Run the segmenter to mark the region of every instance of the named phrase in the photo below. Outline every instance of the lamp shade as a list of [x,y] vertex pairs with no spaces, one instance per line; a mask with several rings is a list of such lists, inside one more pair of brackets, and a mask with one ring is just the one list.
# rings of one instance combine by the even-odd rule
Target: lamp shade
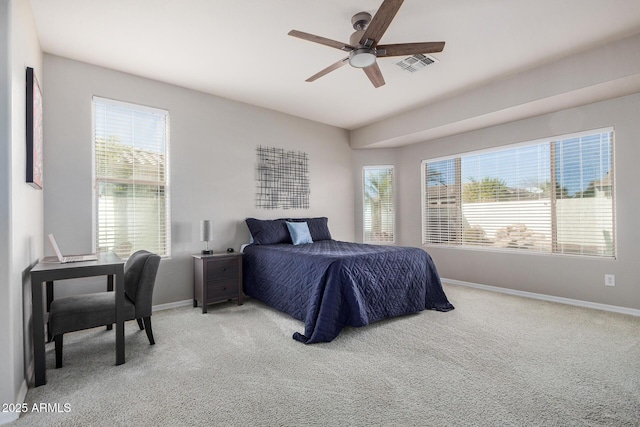
[[205,242],[212,241],[213,239],[213,221],[211,220],[201,220],[200,225],[200,240]]

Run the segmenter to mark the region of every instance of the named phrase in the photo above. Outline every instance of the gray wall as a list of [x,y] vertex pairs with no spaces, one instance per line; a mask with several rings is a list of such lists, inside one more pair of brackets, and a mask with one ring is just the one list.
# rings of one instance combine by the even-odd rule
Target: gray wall
[[[27,66],[34,68],[38,79],[42,83],[42,56],[32,15],[30,2],[26,0],[0,0],[0,361],[0,403],[22,403],[27,389],[25,378],[29,375],[32,356],[30,340],[31,291],[28,271],[42,254],[43,194],[25,183],[26,147],[25,127],[26,115],[25,70]],[[16,417],[15,413],[0,413],[0,424]]]
[[385,118],[351,131],[350,142],[352,148],[392,147],[446,137],[490,126],[494,126],[631,94],[640,92],[640,33],[549,62],[549,58],[541,58],[540,65],[473,88],[469,88],[450,97]]
[[[9,363],[0,363],[0,402],[15,402],[17,395],[14,385],[13,374],[20,369],[15,364],[13,355],[15,351],[14,344],[13,329],[4,326],[12,325],[16,315],[11,308],[11,289],[17,285],[11,283],[10,265],[11,261],[10,255],[11,251],[10,235],[11,225],[10,199],[11,191],[11,130],[9,125],[11,121],[11,105],[9,56],[10,52],[9,39],[9,29],[10,9],[8,1],[0,0],[0,7],[0,326],[0,359],[9,361]],[[0,422],[8,422],[9,418],[0,414]]]
[[[54,233],[63,251],[69,253],[90,251],[92,239],[92,181],[91,100],[94,95],[165,109],[170,112],[170,152],[172,227],[172,257],[162,261],[154,294],[154,305],[192,299],[192,254],[204,248],[198,237],[200,219],[214,219],[215,240],[209,245],[215,250],[238,249],[242,243],[248,243],[249,234],[244,221],[244,217],[273,218],[285,216],[327,216],[333,237],[343,240],[354,240],[354,200],[351,157],[347,131],[265,109],[87,64],[46,54],[44,60],[46,93],[44,106],[46,117],[45,173],[46,177],[44,234]],[[262,145],[302,151],[308,154],[311,186],[310,210],[267,210],[254,208],[256,145]],[[60,295],[73,290],[61,288]]]
[[[637,140],[640,133],[640,93],[493,127],[400,148],[396,165],[398,178],[398,244],[421,247],[421,160],[569,133],[610,126],[615,128],[617,260],[609,260],[570,256],[534,255],[515,253],[440,248],[432,246],[424,247],[433,257],[441,275],[446,278],[469,282],[635,309],[640,309],[640,268],[638,244],[640,240],[640,226],[638,222],[640,170],[637,163],[640,158],[640,145]],[[354,165],[375,164],[388,161],[390,157],[388,150],[360,150],[354,152]],[[616,275],[616,287],[604,287],[604,273]],[[361,207],[356,215],[361,216]]]

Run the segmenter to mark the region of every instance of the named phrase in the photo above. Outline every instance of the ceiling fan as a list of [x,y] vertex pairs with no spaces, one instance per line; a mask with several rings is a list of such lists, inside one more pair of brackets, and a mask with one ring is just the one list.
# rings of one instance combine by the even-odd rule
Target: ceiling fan
[[329,66],[310,77],[306,81],[311,82],[341,67],[347,63],[356,68],[362,68],[376,89],[386,83],[376,61],[377,57],[388,57],[435,53],[441,52],[444,48],[445,42],[432,42],[379,45],[379,41],[396,15],[404,0],[384,0],[377,12],[373,17],[368,12],[361,12],[354,15],[351,21],[355,32],[351,35],[349,44],[296,30],[289,31],[288,35],[349,52],[349,56]]

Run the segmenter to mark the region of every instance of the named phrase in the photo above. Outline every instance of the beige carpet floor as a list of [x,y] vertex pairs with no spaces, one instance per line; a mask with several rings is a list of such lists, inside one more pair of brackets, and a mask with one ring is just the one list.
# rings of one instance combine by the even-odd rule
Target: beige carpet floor
[[243,306],[227,303],[210,306],[207,314],[189,306],[155,313],[152,318],[157,345],[149,346],[144,331],[139,331],[134,321],[126,325],[126,365],[115,366],[114,333],[99,328],[65,335],[64,369],[55,369],[53,344],[47,344],[48,385],[28,390],[27,405],[49,404],[49,411],[24,413],[12,426],[164,426],[180,425],[251,426],[640,426],[640,318],[454,286],[445,284],[445,290],[456,309],[447,313],[428,311],[376,323],[366,327],[345,329],[334,342],[305,346],[290,338],[295,331],[303,332],[303,324],[250,298]]

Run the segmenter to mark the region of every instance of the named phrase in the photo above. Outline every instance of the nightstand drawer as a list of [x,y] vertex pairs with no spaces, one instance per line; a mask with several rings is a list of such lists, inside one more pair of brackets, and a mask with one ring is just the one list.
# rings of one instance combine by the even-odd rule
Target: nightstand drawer
[[229,298],[238,298],[239,291],[238,286],[237,280],[215,280],[217,281],[212,281],[207,284],[207,293],[209,301],[220,299]]
[[218,280],[221,280],[229,278],[237,278],[239,274],[239,258],[231,258],[233,259],[214,260],[216,261],[210,260],[206,263],[207,275],[208,278],[214,278]]

